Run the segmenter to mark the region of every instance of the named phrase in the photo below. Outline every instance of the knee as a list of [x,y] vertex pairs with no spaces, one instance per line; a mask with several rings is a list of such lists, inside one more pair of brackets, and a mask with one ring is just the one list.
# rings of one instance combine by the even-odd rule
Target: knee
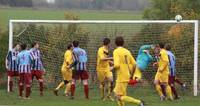
[[20,82],[19,85],[22,86],[23,86],[23,83]]
[[43,79],[39,79],[39,82],[43,82]]
[[121,95],[119,95],[115,94],[115,98],[117,101],[121,101]]
[[159,81],[158,80],[154,80],[154,85],[158,85],[159,83]]
[[174,87],[174,84],[170,84],[171,87]]
[[108,80],[109,82],[113,82],[113,77],[109,77]]
[[69,83],[69,81],[65,80],[64,79],[64,83],[65,85]]
[[83,80],[83,85],[88,85],[88,80]]
[[75,85],[76,84],[76,80],[74,78],[72,81],[72,85]]
[[30,84],[26,84],[26,87],[31,87],[31,85]]

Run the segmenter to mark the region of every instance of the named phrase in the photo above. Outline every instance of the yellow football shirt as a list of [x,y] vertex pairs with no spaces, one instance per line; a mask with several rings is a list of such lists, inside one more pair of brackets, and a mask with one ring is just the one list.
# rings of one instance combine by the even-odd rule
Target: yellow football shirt
[[119,47],[115,49],[113,53],[114,61],[114,68],[117,73],[117,77],[116,82],[128,82],[130,78],[130,71],[133,71],[133,65],[135,68],[136,63],[135,59],[133,57],[130,52],[131,51],[129,51],[126,49],[122,47]]
[[159,70],[161,70],[163,72],[168,73],[169,71],[169,65],[168,67],[169,61],[167,51],[165,49],[161,49],[160,53],[159,57],[160,56],[158,63],[159,68],[158,66]]
[[63,70],[67,69],[67,66],[73,63],[73,58],[72,51],[71,50],[67,50],[64,55],[64,63],[63,61],[62,69],[65,69]]
[[98,49],[97,58],[97,71],[102,70],[109,70],[110,66],[109,64],[109,60],[104,61],[100,59],[107,58],[109,57],[108,53],[108,49],[104,46],[103,46]]

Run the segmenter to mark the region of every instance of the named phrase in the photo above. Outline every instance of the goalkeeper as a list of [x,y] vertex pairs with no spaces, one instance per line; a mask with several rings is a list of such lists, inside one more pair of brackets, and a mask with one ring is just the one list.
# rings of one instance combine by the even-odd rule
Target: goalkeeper
[[154,46],[152,45],[144,45],[140,47],[136,61],[137,64],[136,65],[135,71],[133,72],[133,76],[131,80],[129,82],[130,85],[135,85],[136,83],[141,81],[142,73],[142,71],[145,71],[150,63],[151,62],[153,61],[153,57],[150,55],[149,51],[150,49],[154,49]]

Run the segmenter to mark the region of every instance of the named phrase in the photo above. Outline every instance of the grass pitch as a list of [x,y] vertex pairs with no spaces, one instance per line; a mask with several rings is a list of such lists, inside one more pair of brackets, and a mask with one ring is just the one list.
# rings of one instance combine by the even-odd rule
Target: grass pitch
[[[45,95],[42,97],[39,96],[39,92],[37,90],[33,90],[31,95],[31,99],[29,100],[18,99],[17,92],[16,90],[14,93],[6,93],[6,90],[0,90],[0,105],[4,105],[21,106],[117,106],[117,104],[116,102],[108,101],[101,101],[100,98],[98,88],[96,87],[92,89],[90,89],[90,99],[88,100],[87,101],[84,97],[83,89],[79,87],[76,91],[75,94],[75,99],[73,100],[71,100],[67,97],[63,96],[62,92],[64,91],[62,90],[60,90],[59,94],[61,95],[57,96],[54,96],[52,91],[51,90],[45,91]],[[156,90],[145,88],[133,88],[129,87],[128,94],[133,97],[142,99],[143,100],[147,103],[147,106],[199,106],[200,102],[200,96],[196,97],[193,97],[192,94],[193,93],[189,94],[188,93],[181,96],[181,99],[172,101],[168,101],[168,100],[162,102],[160,101],[158,96],[155,91]],[[126,103],[126,106],[138,106],[128,103]]]

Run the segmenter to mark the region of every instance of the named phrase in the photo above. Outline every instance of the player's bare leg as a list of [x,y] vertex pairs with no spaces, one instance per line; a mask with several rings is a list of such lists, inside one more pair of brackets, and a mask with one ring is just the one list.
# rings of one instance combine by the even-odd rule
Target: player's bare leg
[[68,96],[66,97],[70,96],[71,88],[71,83],[68,83],[66,86],[65,93],[64,91],[65,95],[66,96]]
[[114,100],[111,95],[112,91],[111,89],[113,80],[113,77],[107,78],[107,82],[106,80],[107,86],[107,98],[112,101],[114,101]]
[[118,102],[118,106],[125,106],[125,102],[134,103],[132,104],[137,104],[139,106],[144,106],[144,102],[142,101],[129,96],[124,96],[116,95],[116,98]]
[[105,91],[104,93],[105,90],[104,87],[105,89],[105,84],[106,83],[102,82],[100,84],[100,90],[101,98],[104,102],[105,98],[105,93],[104,95]]
[[53,91],[56,96],[58,96],[58,90],[62,87],[64,86],[64,81],[63,81],[57,86],[57,88],[53,90],[55,91]]
[[162,102],[165,98],[164,93],[163,95],[162,89],[158,80],[155,80],[154,83],[156,90],[158,93],[160,97],[160,99]]

